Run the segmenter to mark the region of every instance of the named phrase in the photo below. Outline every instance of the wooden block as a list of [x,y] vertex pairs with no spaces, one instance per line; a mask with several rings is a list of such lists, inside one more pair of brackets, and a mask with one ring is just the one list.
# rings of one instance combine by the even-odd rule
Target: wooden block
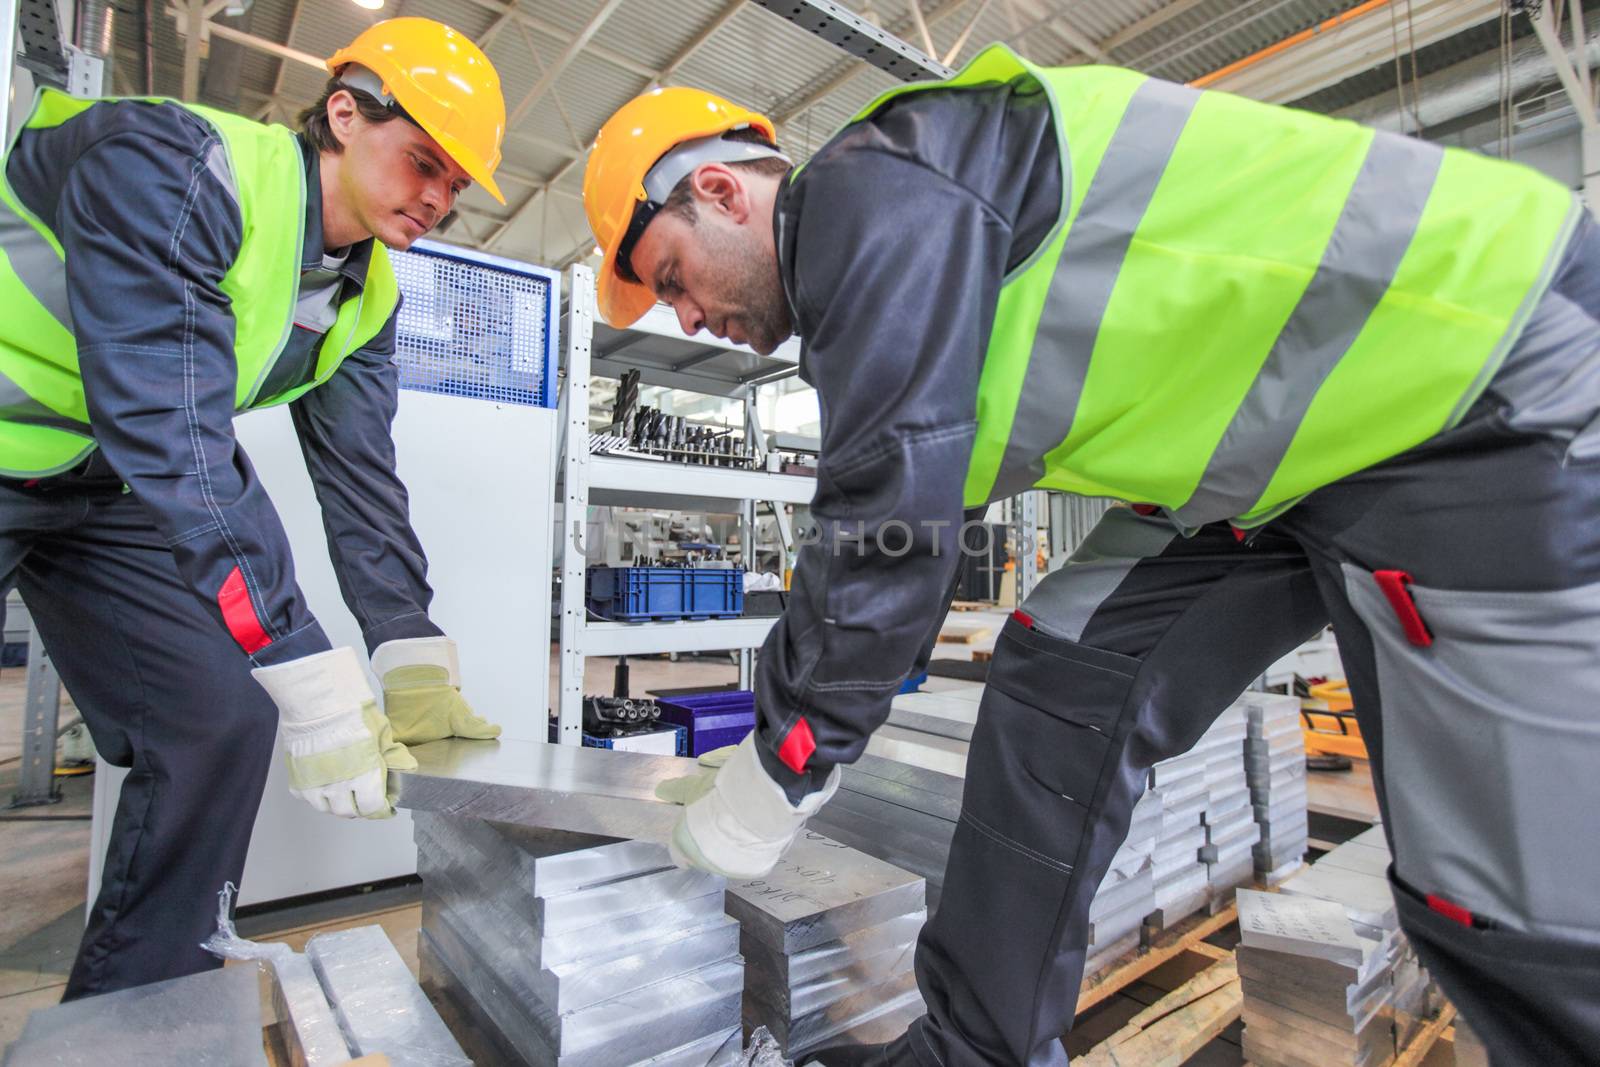
[[973,650],[971,658],[973,662],[991,662],[993,658],[993,650],[980,650]]
[[992,628],[987,624],[972,622],[955,621],[946,623],[938,635],[938,642],[943,643],[957,643],[970,644],[987,636],[992,632]]

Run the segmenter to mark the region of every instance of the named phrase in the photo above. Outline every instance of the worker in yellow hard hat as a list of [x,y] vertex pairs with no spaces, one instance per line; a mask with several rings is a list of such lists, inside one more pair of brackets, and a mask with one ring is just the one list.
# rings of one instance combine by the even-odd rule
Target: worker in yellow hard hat
[[[456,647],[428,617],[431,592],[388,430],[397,407],[396,318],[399,296],[386,248],[404,249],[433,228],[473,182],[493,194],[506,112],[496,71],[481,49],[453,29],[426,18],[377,22],[329,60],[330,79],[296,132],[175,100],[88,100],[45,89],[5,161],[7,184],[0,199],[0,515],[0,587],[20,586],[50,654],[104,758],[127,768],[100,886],[65,994],[73,998],[171,978],[221,964],[198,947],[214,920],[216,891],[240,877],[280,722],[290,790],[322,812],[369,819],[391,815],[387,770],[414,765],[404,746],[454,735],[485,738],[499,733],[462,700]],[[383,711],[354,648],[334,648],[299,589],[284,527],[232,431],[235,413],[288,402],[327,529],[331,559],[383,690]]]
[[[1227,708],[1242,734],[1244,686],[1331,621],[1372,758],[1393,866],[1355,891],[1379,918],[1369,963],[1398,926],[1500,1063],[1593,1064],[1600,1044],[1600,861],[1593,859],[1600,776],[1600,225],[1565,185],[1503,160],[1106,66],[1039,67],[995,44],[949,80],[898,86],[867,106],[795,170],[781,158],[771,121],[709,93],[680,87],[636,97],[604,124],[588,161],[584,202],[601,250],[599,312],[624,327],[660,299],[681,322],[765,351],[798,333],[800,377],[816,387],[822,425],[811,543],[801,548],[788,607],[763,646],[755,675],[756,729],[712,776],[662,787],[685,807],[671,837],[679,861],[742,880],[764,876],[805,824],[917,867],[942,894],[917,943],[918,1006],[898,1001],[870,1025],[907,1029],[887,1046],[788,1049],[828,1067],[1066,1066],[1063,1044],[1086,965],[1111,962],[1152,911],[1169,923],[1260,873],[1286,878],[1304,854],[1305,821],[1252,822],[1238,789],[1203,804],[1158,776],[1148,804],[1152,765],[1184,756]],[[1064,566],[1044,577],[999,634],[967,748],[956,754],[878,733],[902,684],[929,654],[968,544],[955,532],[989,505],[1037,488],[1118,500]],[[840,799],[840,771],[878,743],[956,773],[889,783],[861,769]],[[1205,849],[1159,848],[1151,832],[1129,839],[1136,805],[1160,812],[1176,835],[1206,828]]]

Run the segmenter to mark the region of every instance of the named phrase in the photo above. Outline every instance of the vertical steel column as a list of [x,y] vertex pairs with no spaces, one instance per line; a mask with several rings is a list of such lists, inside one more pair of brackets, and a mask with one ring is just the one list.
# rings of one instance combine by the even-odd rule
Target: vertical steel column
[[[743,499],[740,505],[741,569],[747,572],[753,569],[756,563],[756,537],[757,533],[756,504],[755,499]],[[766,455],[765,442],[762,438],[757,408],[758,386],[753,384],[745,387],[744,404],[744,427],[747,449],[758,462]],[[738,651],[739,689],[753,689],[753,669],[755,649],[741,647]]]
[[1038,492],[1028,491],[1013,499],[1013,513],[1015,529],[1014,539],[1017,555],[1015,561],[1016,589],[1018,606],[1031,593],[1038,581],[1037,555],[1038,541]]
[[0,116],[0,144],[9,144],[9,119],[11,104],[13,77],[19,50],[17,38],[17,0],[0,0],[0,32],[6,41],[3,59],[3,70],[0,74]]
[[54,779],[55,755],[60,705],[60,680],[35,626],[30,624],[29,653],[26,677],[26,699],[23,729],[23,747],[18,788],[12,799],[12,808],[57,803],[61,798]]
[[562,571],[557,739],[562,744],[581,745],[581,723],[584,677],[583,633],[587,619],[585,543],[589,489],[589,386],[591,366],[591,341],[596,308],[593,271],[583,265],[573,265],[568,274],[567,353],[564,384],[561,391],[563,467],[563,527],[559,552]]

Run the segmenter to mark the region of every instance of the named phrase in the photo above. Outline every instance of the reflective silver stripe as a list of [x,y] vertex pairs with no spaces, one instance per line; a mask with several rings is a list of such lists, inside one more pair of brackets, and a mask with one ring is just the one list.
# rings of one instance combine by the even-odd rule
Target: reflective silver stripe
[[52,427],[86,435],[92,434],[88,424],[63,415],[47,407],[29,395],[16,383],[4,374],[0,374],[0,422]]
[[1410,138],[1380,133],[1374,138],[1315,273],[1212,454],[1196,491],[1174,515],[1185,527],[1245,515],[1259,502],[1282,462],[1319,389],[1357,337],[1388,290],[1420,222],[1442,162],[1442,149]]
[[242,207],[226,146],[219,140],[207,153],[206,164],[207,169],[226,191],[236,207]]
[[1130,245],[1188,119],[1201,94],[1185,87],[1153,78],[1143,82],[1134,93],[1092,179],[1079,212],[1066,237],[1042,312],[1012,427],[991,499],[1014,495],[1035,484],[1044,475],[1044,456],[1063,442],[1072,423],[1102,321]]
[[1141,562],[1161,555],[1177,537],[1177,530],[1164,519],[1142,517],[1129,508],[1115,507],[1107,511],[1087,537],[1070,556],[1066,566],[1046,576],[1021,606],[1048,634],[1077,642],[1096,614]]
[[32,296],[69,332],[72,326],[63,261],[48,241],[12,205],[5,197],[0,197],[0,248],[4,249],[12,270]]

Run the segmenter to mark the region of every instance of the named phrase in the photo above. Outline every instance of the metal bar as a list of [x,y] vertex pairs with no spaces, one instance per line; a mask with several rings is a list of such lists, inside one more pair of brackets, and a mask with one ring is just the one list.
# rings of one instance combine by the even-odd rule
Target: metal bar
[[[570,32],[525,12],[519,11],[516,3],[508,3],[503,0],[470,0],[479,6],[497,13],[512,13],[518,22],[542,34],[563,42],[571,40],[573,36]],[[589,55],[618,68],[645,78],[653,77],[654,72],[650,67],[627,55],[591,43],[586,50]]]
[[586,534],[590,458],[588,448],[590,357],[595,310],[593,272],[580,265],[573,265],[568,274],[568,315],[566,372],[560,400],[565,418],[563,437],[563,528],[559,552],[562,571],[557,741],[565,745],[580,745],[584,673],[583,632],[587,625],[586,564],[582,541]]
[[920,6],[920,0],[907,0],[907,5],[911,13],[914,25],[917,30],[923,46],[924,53],[929,56],[937,56],[937,50],[932,38],[928,25]]
[[522,741],[483,742],[448,739],[411,748],[419,766],[416,770],[391,772],[390,785],[396,790],[398,807],[557,830],[665,844],[683,808],[658,799],[654,789],[666,780],[699,772],[693,759]]
[[1153,12],[1101,41],[1098,46],[1108,53],[1158,28],[1173,19],[1209,1],[1207,0],[1173,0],[1175,1]]
[[206,33],[279,58],[298,62],[326,74],[326,65],[324,59],[253,34],[244,32],[220,23],[211,22],[204,28]]
[[[565,155],[582,155],[585,150],[584,141],[578,134],[564,105],[561,101],[559,93],[553,93],[552,98],[571,139],[572,151],[563,150]],[[542,79],[546,74],[546,67],[529,31],[521,24],[517,22],[517,30]]]
[[653,79],[649,88],[661,85],[674,76],[681,67],[743,8],[745,0],[731,0],[715,18],[708,24],[658,72],[657,76]]
[[1573,38],[1573,54],[1574,62],[1587,95],[1592,102],[1595,98],[1594,88],[1588,63],[1586,58],[1588,45],[1587,22],[1584,11],[1582,0],[1571,0],[1572,4],[1570,18],[1571,30]]
[[1556,75],[1571,100],[1581,122],[1585,127],[1590,128],[1600,125],[1594,100],[1585,90],[1575,71],[1571,58],[1559,38],[1550,4],[1546,2],[1537,13],[1530,12],[1530,20],[1537,36],[1549,56]]
[[182,100],[193,103],[198,100],[200,80],[200,51],[203,41],[204,6],[202,0],[189,0],[185,15],[185,38],[182,89]]
[[507,117],[507,127],[515,126],[533,104],[537,102],[567,68],[620,5],[623,0],[605,0],[579,33],[570,40],[557,59]]
[[5,51],[0,69],[0,100],[0,122],[0,143],[10,144],[9,125],[12,96],[12,81],[19,49],[17,38],[17,0],[0,0],[0,32],[6,40]]
[[[840,5],[827,0],[749,0],[903,81],[943,80],[955,73],[947,67],[893,35],[867,22]],[[932,23],[934,15],[926,18]]]
[[17,791],[12,798],[11,807],[22,807],[53,804],[61,799],[54,777],[55,756],[60,704],[60,680],[36,627],[31,625],[29,636],[29,656],[26,677],[26,699],[23,726],[23,745]]
[[991,4],[993,0],[983,0],[967,24],[963,29],[942,61],[946,65],[953,65],[974,29]]

